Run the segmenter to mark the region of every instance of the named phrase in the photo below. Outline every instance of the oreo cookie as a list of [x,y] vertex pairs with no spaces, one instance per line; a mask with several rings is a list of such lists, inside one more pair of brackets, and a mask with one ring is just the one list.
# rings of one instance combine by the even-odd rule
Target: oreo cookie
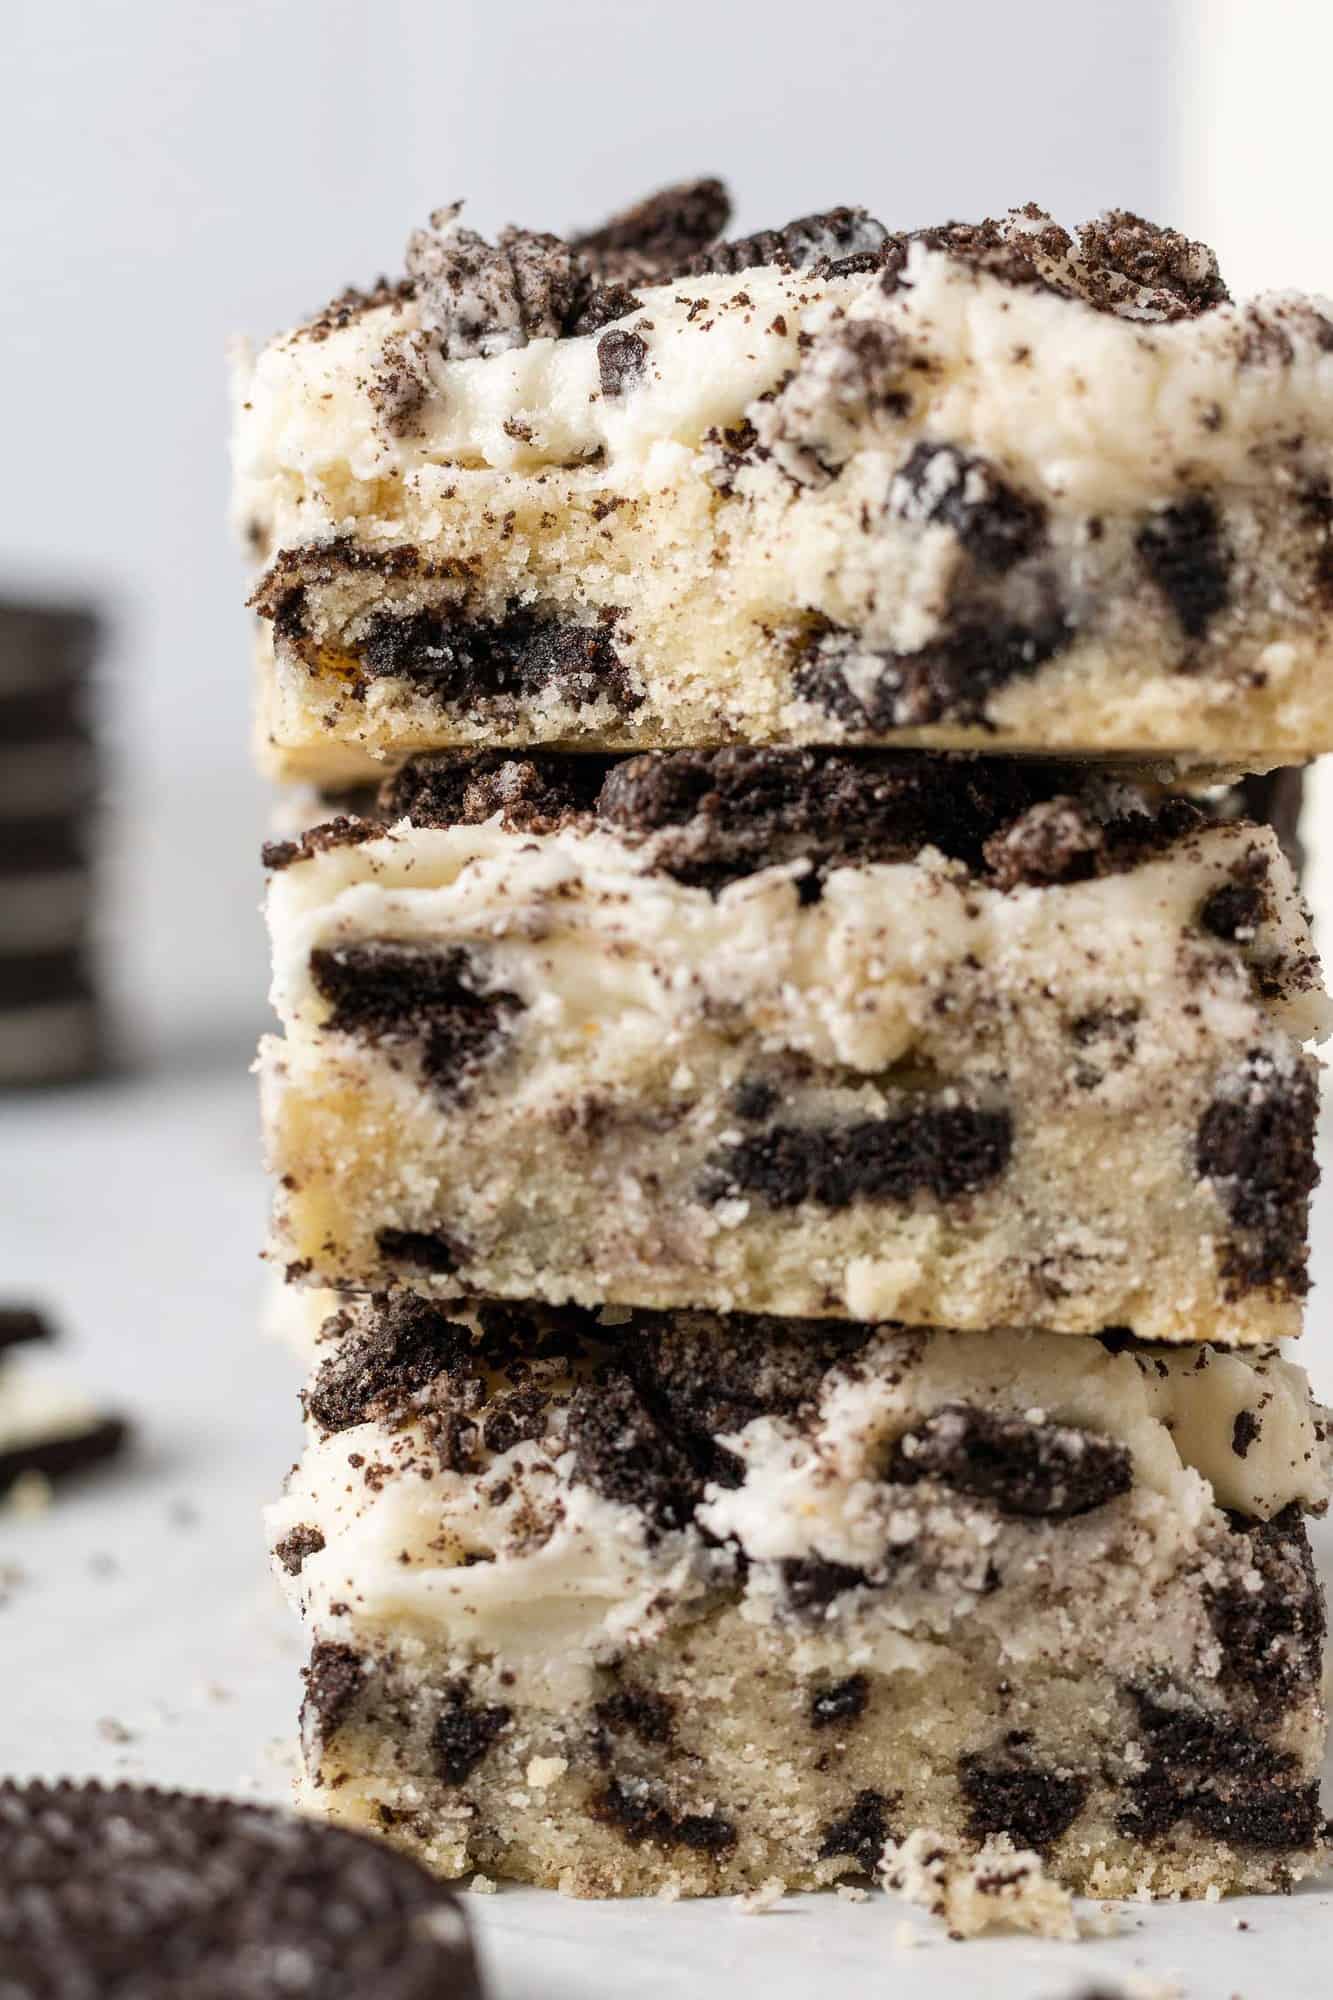
[[86,610],[0,601],[0,1086],[70,1080],[97,1068],[103,1047],[91,945],[95,882],[89,835],[98,777],[88,691],[100,633],[97,620]]
[[135,1786],[0,1782],[0,1997],[11,2000],[177,2000],[185,1994],[243,2000],[365,2000],[480,2000],[481,1984],[464,1917],[454,1894],[416,1862],[366,1837],[257,1805]]
[[[46,1347],[55,1339],[51,1322],[41,1310],[27,1304],[0,1304],[0,1497],[23,1474],[33,1473],[52,1481],[79,1473],[120,1453],[131,1435],[125,1418],[91,1410],[74,1391],[65,1399],[45,1388],[39,1402],[24,1381],[23,1363],[10,1361],[11,1351],[31,1346]],[[0,2000],[8,1999],[0,1984]]]

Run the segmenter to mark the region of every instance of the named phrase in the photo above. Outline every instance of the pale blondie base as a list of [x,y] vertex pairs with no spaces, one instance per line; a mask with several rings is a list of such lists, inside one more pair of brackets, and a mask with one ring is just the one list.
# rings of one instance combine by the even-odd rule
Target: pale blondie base
[[406,1297],[336,1316],[306,1395],[312,1440],[270,1522],[276,1566],[313,1640],[303,1718],[307,1800],[316,1810],[379,1829],[451,1876],[474,1868],[591,1896],[810,1887],[877,1870],[886,1844],[924,1825],[973,1844],[1003,1836],[1040,1854],[1059,1883],[1096,1895],[1185,1895],[1286,1887],[1321,1861],[1322,1604],[1300,1513],[1328,1498],[1324,1423],[1299,1372],[1270,1354],[1247,1361],[1205,1348],[1179,1354],[1057,1339],[532,1308],[440,1308]]
[[[537,824],[500,815],[465,824],[344,825],[285,845],[269,900],[283,1040],[265,1043],[261,1063],[269,1160],[279,1179],[273,1255],[313,1283],[364,1289],[402,1278],[438,1292],[899,1319],[966,1327],[1026,1324],[1079,1334],[1122,1325],[1149,1339],[1264,1342],[1299,1330],[1315,1107],[1314,1067],[1298,1041],[1324,1022],[1308,928],[1287,866],[1269,829],[1188,822],[1183,832],[1140,812],[1115,822],[1142,844],[1096,879],[1015,882],[986,863],[866,830],[873,788],[909,780],[865,766],[755,752],[743,782],[806,808],[824,786],[846,806],[847,824],[778,832],[739,806],[734,824],[707,811],[650,829],[614,823],[608,807]],[[997,860],[1072,832],[1076,875],[1105,831],[1066,799],[993,821],[967,765],[933,775],[961,816],[964,780]],[[685,759],[617,768],[606,786],[714,785],[725,770]]]

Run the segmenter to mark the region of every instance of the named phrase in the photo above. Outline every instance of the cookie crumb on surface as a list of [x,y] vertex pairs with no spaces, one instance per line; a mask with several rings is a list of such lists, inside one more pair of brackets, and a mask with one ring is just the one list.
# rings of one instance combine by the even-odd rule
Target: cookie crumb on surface
[[1081,1935],[1070,1893],[1048,1877],[1038,1854],[1018,1849],[1003,1835],[988,1840],[974,1848],[930,1829],[916,1829],[902,1842],[886,1851],[882,1868],[886,1886],[942,1921],[951,1936],[961,1939],[976,1937],[994,1929],[1013,1928],[1051,1939],[1074,1941]]

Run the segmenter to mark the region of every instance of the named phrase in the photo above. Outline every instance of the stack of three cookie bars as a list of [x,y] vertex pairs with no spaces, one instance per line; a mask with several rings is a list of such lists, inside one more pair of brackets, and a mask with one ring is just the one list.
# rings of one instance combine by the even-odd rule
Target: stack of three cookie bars
[[308,1447],[271,1519],[276,1565],[310,1630],[303,1729],[307,1797],[458,1874],[472,1868],[592,1894],[815,1886],[867,1872],[915,1828],[973,1848],[1034,1850],[1065,1886],[1105,1895],[1287,1886],[1321,1858],[1322,1604],[1304,1521],[1327,1504],[1324,1419],[1279,1345],[1303,1314],[1323,993],[1299,890],[1274,830],[1239,816],[1222,776],[1297,762],[1333,743],[1333,319],[1292,296],[1236,308],[1203,247],[1119,213],[1069,236],[1036,210],[897,237],[856,209],[729,241],[724,190],[700,181],[569,240],[509,229],[492,246],[445,209],[409,241],[406,278],[342,298],[243,365],[237,422],[239,511],[259,561],[261,753],[274,776],[318,788],[268,852],[279,1037],[261,1055],[267,1143],[278,1186],[273,1247],[309,1348]]

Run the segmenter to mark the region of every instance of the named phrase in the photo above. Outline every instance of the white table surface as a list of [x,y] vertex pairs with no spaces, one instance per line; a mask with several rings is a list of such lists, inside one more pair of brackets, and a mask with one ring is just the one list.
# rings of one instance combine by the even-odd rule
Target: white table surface
[[[257,1332],[263,1192],[252,1090],[240,1051],[227,1063],[0,1102],[0,1297],[34,1296],[59,1313],[79,1379],[136,1422],[137,1448],[122,1465],[62,1490],[46,1513],[0,1516],[0,1772],[126,1778],[284,1800],[303,1644],[267,1573],[257,1517],[298,1449],[295,1362]],[[1280,1899],[1155,1908],[1122,1906],[1118,1935],[1064,1946],[1011,1935],[952,1944],[926,1918],[879,1894],[856,1906],[829,1896],[792,1899],[767,1916],[744,1916],[731,1904],[589,1904],[519,1887],[467,1898],[497,2000],[650,2000],[684,1993],[697,2000],[761,1991],[774,2000],[820,1993],[900,2000],[1073,2000],[1099,1985],[1130,2000],[1310,2000],[1333,1993],[1333,1884]],[[1319,1299],[1333,1295],[1333,1251],[1317,1226],[1316,1277],[1324,1267],[1305,1357],[1323,1394],[1333,1391],[1333,1328],[1320,1326]],[[1326,1569],[1333,1569],[1333,1531],[1318,1531]]]

